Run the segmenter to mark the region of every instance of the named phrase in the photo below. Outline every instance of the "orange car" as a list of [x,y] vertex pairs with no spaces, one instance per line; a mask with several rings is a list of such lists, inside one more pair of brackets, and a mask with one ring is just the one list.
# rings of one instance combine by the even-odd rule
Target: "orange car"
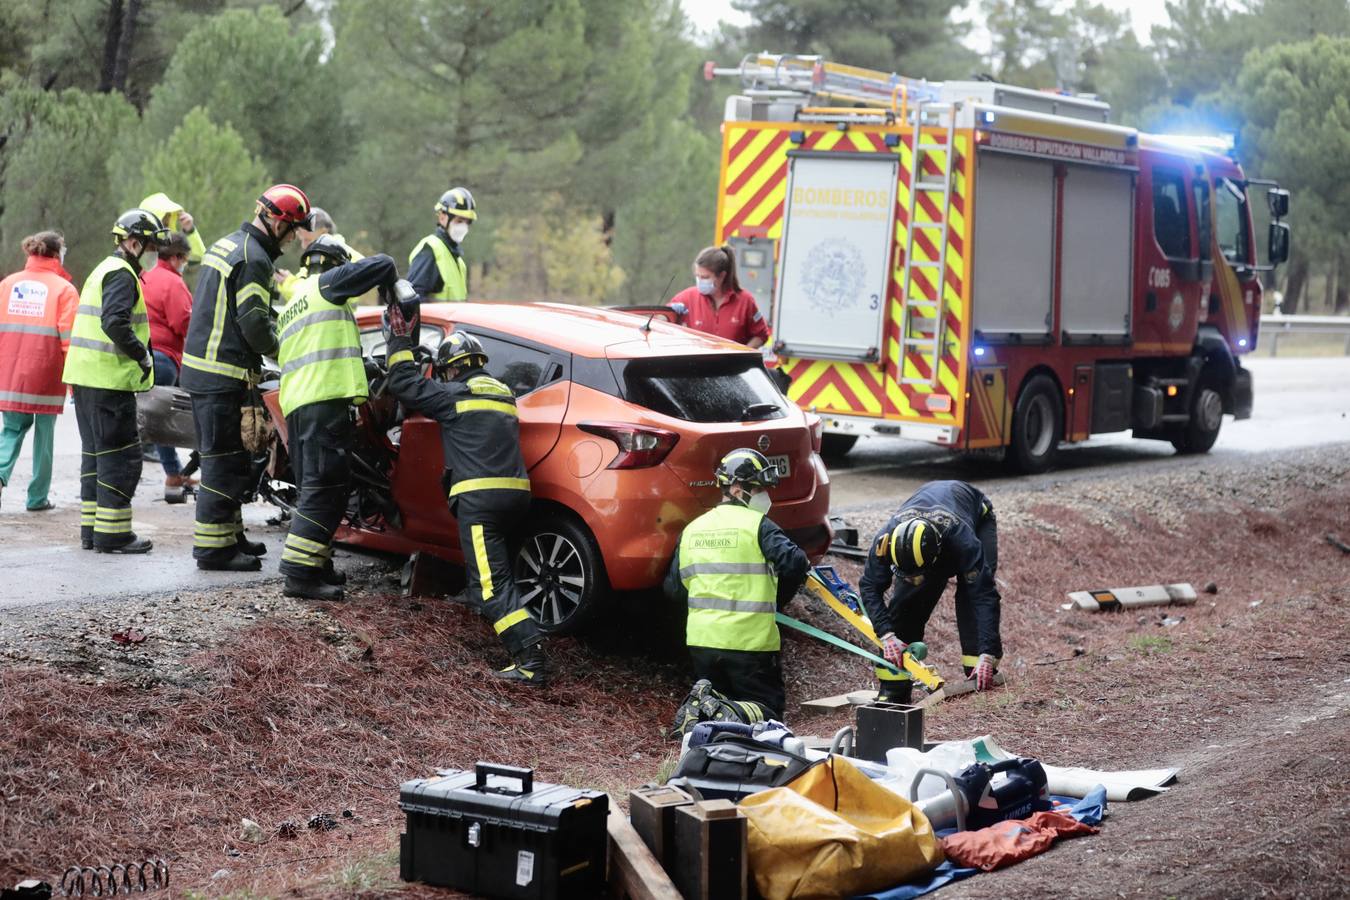
[[[488,371],[517,393],[523,451],[535,498],[517,562],[517,578],[531,612],[548,631],[569,632],[583,624],[610,590],[637,590],[659,585],[684,525],[721,499],[712,472],[722,455],[739,446],[755,446],[779,464],[785,476],[773,491],[771,517],[816,561],[830,544],[828,475],[820,457],[821,421],[786,399],[768,376],[757,351],[669,323],[660,312],[642,314],[555,304],[436,303],[422,305],[421,344],[433,352],[449,329],[464,327],[479,338],[490,356]],[[397,403],[376,389],[360,413],[351,504],[337,539],[354,546],[402,554],[423,551],[463,564],[457,530],[441,487],[442,453],[439,425],[419,415],[402,416]],[[379,307],[357,312],[366,356],[382,363],[385,345],[379,329]],[[282,428],[275,393],[264,398]]]

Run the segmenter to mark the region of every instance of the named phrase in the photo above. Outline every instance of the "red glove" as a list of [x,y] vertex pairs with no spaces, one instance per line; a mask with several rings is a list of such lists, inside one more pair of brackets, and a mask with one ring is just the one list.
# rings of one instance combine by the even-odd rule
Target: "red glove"
[[384,316],[387,330],[391,336],[407,337],[413,334],[420,316],[414,315],[412,322],[405,318],[400,305],[396,302],[388,305],[385,310]]
[[908,645],[900,640],[892,633],[887,633],[881,637],[882,656],[898,670],[903,671],[903,654]]
[[996,670],[995,658],[989,654],[981,654],[975,667],[969,677],[975,681],[977,691],[985,691],[991,689],[994,685],[994,678]]

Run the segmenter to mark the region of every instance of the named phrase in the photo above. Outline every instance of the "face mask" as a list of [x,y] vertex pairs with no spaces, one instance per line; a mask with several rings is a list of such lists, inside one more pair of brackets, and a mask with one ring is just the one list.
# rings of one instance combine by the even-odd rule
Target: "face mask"
[[767,514],[772,505],[772,501],[767,492],[761,491],[752,495],[746,504],[748,508],[755,510],[763,514]]
[[469,229],[469,224],[462,222],[457,222],[450,225],[448,229],[448,233],[452,241],[459,243],[463,241],[467,234]]
[[695,284],[699,293],[706,296],[713,294],[715,287],[714,280],[710,278],[695,278]]

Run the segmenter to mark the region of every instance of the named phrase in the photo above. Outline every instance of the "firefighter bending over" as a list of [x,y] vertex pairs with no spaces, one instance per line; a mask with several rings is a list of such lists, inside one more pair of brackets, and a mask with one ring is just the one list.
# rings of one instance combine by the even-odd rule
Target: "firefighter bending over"
[[540,629],[525,607],[514,581],[512,539],[530,510],[531,494],[520,445],[518,415],[512,390],[483,371],[489,359],[478,339],[462,330],[448,335],[438,348],[433,369],[436,380],[426,379],[415,361],[411,336],[417,332],[418,316],[409,321],[396,301],[385,312],[388,372],[387,388],[404,406],[440,423],[450,508],[457,519],[470,596],[478,598],[480,612],[489,620],[511,656],[513,664],[495,674],[504,679],[540,686],[548,679]]
[[686,637],[697,681],[676,715],[674,733],[680,737],[701,720],[735,721],[750,724],[782,717],[786,700],[779,653],[780,635],[774,614],[793,596],[804,581],[809,568],[809,558],[766,515],[771,503],[767,490],[778,483],[778,470],[758,450],[742,448],[725,455],[714,472],[724,501],[693,521],[685,528],[665,580],[665,592],[674,600],[688,602]]
[[[964,670],[980,690],[990,689],[1002,654],[1000,631],[1000,596],[996,587],[997,549],[996,521],[990,500],[972,485],[958,481],[936,481],[925,484],[909,498],[874,537],[859,587],[860,599],[882,644],[884,657],[901,671],[897,674],[879,666],[876,670],[880,682],[879,701],[909,704],[913,685],[901,663],[906,645],[923,639],[926,624],[952,576],[957,578],[955,609]],[[888,604],[884,597],[894,577],[899,579]]]

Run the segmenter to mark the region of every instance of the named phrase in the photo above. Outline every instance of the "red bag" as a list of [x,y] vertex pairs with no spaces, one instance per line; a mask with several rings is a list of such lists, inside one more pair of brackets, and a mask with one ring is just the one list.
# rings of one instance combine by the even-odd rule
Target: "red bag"
[[961,867],[973,867],[989,871],[1008,866],[1044,852],[1059,838],[1098,833],[1099,829],[1079,822],[1068,814],[1056,812],[1038,812],[1024,820],[1008,820],[974,831],[961,832],[941,839],[946,857]]

